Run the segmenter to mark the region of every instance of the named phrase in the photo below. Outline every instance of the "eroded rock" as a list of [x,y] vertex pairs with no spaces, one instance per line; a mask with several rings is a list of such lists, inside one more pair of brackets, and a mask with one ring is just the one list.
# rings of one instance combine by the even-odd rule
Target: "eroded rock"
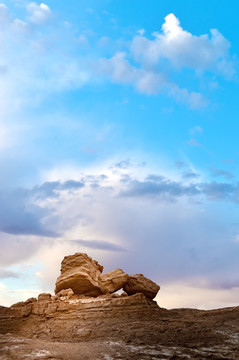
[[41,293],[43,294],[39,294],[38,297],[38,301],[47,301],[51,300],[52,295],[49,293]]
[[99,279],[99,285],[101,290],[104,294],[111,293],[112,293],[122,288],[127,281],[129,276],[120,269],[116,269],[100,276]]
[[128,295],[132,295],[138,293],[142,293],[148,298],[153,299],[157,294],[160,289],[160,286],[155,283],[151,280],[145,277],[141,274],[135,274],[137,275],[133,275],[129,276],[127,281],[123,287],[123,289]]
[[73,295],[74,297],[74,292],[73,290],[69,288],[70,289],[66,289],[62,290],[59,292],[54,296],[54,300],[58,299],[59,298],[63,298],[70,299]]
[[74,255],[66,256],[63,260],[61,264],[61,274],[58,278],[56,282],[56,286],[55,291],[56,294],[62,290],[71,288],[75,294],[81,294],[91,296],[97,296],[103,294],[99,286],[99,278],[103,269],[101,265],[86,254],[82,253],[77,253]]

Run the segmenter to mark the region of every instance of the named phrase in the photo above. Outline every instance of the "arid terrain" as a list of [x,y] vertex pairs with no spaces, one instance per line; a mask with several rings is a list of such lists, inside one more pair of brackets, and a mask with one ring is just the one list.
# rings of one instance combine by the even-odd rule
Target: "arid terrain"
[[76,305],[72,304],[70,310],[56,312],[53,316],[31,315],[27,317],[19,318],[16,311],[5,308],[0,308],[0,360],[15,359],[107,359],[216,359],[239,360],[239,307],[222,309],[210,311],[203,311],[188,309],[182,309],[168,310],[159,308],[154,302],[147,304],[148,300],[132,295],[126,299],[120,298],[105,299]]
[[[228,308],[206,311],[191,309],[179,309],[169,310],[162,308],[152,299],[159,290],[159,286],[141,274],[129,276],[119,269],[103,275],[97,273],[100,265],[85,254],[79,253],[65,258],[62,263],[61,275],[57,278],[55,295],[47,294],[39,294],[38,299],[34,298],[13,305],[9,308],[0,307],[0,360],[14,359],[18,360],[31,359],[80,360],[149,359],[208,359],[239,360],[239,307]],[[115,293],[115,290],[123,286],[126,291],[121,294]],[[72,288],[67,288],[70,282]],[[90,290],[94,295],[89,295]]]

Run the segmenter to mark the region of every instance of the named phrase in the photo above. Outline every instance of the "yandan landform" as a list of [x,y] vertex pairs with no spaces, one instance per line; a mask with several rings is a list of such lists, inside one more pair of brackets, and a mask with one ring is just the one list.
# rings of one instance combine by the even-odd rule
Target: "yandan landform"
[[239,360],[239,307],[228,308],[206,311],[191,309],[179,309],[169,310],[162,308],[153,300],[161,287],[141,274],[129,275],[119,269],[104,274],[102,266],[86,254],[78,253],[64,258],[61,265],[61,275],[56,279],[55,296],[48,293],[39,294],[38,299],[34,298],[13,305],[9,308],[0,306],[0,359],[50,359],[54,360],[67,359],[71,360],[98,359],[112,360],[117,359],[210,359]]

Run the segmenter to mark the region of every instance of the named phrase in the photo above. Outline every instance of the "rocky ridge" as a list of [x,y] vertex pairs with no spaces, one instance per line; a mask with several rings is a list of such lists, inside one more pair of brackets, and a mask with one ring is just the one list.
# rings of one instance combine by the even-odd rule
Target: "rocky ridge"
[[[37,299],[33,298],[13,305],[9,308],[0,307],[0,360],[13,359],[17,360],[30,359],[81,360],[148,359],[214,359],[235,360],[239,358],[239,307],[207,311],[188,309],[167,310],[159,307],[152,299],[160,287],[140,274],[128,276],[120,268],[102,275],[103,267],[85,254],[78,253],[64,258],[61,268],[61,273],[56,282],[56,294],[52,295],[48,293],[40,294]],[[114,293],[121,287],[126,291],[121,294]],[[68,288],[70,283],[73,288]]]

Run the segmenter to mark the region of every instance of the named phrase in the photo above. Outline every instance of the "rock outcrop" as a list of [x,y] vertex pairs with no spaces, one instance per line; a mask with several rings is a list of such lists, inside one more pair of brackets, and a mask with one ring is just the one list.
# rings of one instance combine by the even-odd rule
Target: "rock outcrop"
[[58,278],[56,282],[55,292],[56,294],[62,290],[71,288],[75,294],[82,294],[90,296],[98,296],[103,294],[99,286],[99,278],[103,270],[103,266],[99,265],[97,261],[94,260],[86,254],[78,253],[74,255],[66,256],[63,260],[61,264],[61,274]]
[[[103,269],[100,265],[85,254],[76,254],[63,259],[61,276],[57,279],[56,294],[43,293],[36,298],[31,298],[13,305],[9,308],[0,307],[0,359],[15,359],[19,360],[32,359],[76,360],[135,359],[169,359],[225,359],[230,360],[239,359],[238,339],[239,329],[239,307],[228,308],[209,311],[203,311],[192,309],[180,309],[168,310],[161,308],[152,299],[157,293],[159,286],[142,275],[129,276],[119,269],[101,275]],[[102,292],[114,292],[119,286],[123,286],[128,293],[119,294],[115,293],[102,295]],[[92,292],[94,296],[84,295],[81,292]],[[95,296],[99,291],[101,295]]]
[[[120,269],[116,269],[105,274],[102,274],[103,268],[96,260],[94,260],[86,254],[82,253],[77,253],[74,255],[66,256],[61,263],[61,275],[57,278],[55,290],[55,294],[57,294],[61,291],[69,289],[76,295],[83,295],[96,297],[105,294],[113,293],[123,288],[128,295],[133,295],[139,293],[144,294],[147,298],[152,299],[156,296],[160,288],[157,284],[140,274],[130,276]],[[41,294],[42,300],[45,296],[49,300],[49,294]]]
[[99,285],[101,290],[104,294],[109,293],[113,293],[123,287],[127,281],[129,276],[120,269],[116,269],[100,276],[99,279]]
[[137,293],[143,293],[146,297],[150,299],[154,299],[158,292],[160,288],[160,286],[159,286],[151,280],[145,277],[141,274],[135,274],[137,275],[133,275],[129,276],[127,281],[123,287],[124,291],[129,295],[133,295]]

